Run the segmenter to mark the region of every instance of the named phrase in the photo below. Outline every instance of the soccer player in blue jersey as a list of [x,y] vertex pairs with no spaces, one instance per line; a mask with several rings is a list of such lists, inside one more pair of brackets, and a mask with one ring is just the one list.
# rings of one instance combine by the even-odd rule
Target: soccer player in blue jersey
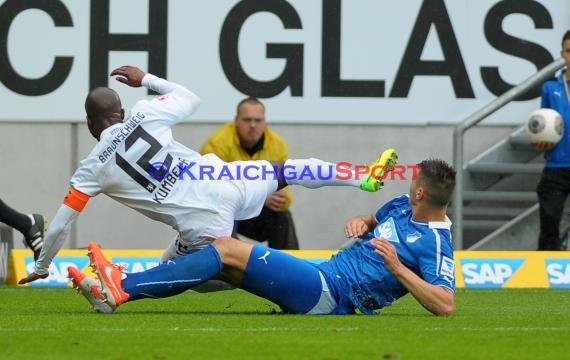
[[[411,180],[410,194],[396,197],[378,209],[374,215],[357,216],[348,220],[345,227],[345,236],[362,238],[348,248],[340,251],[328,261],[317,265],[279,251],[260,245],[254,245],[227,237],[219,238],[201,251],[172,259],[154,268],[138,273],[123,273],[120,268],[105,259],[96,243],[88,245],[88,255],[101,283],[101,288],[94,287],[92,299],[108,304],[113,311],[122,303],[144,298],[161,298],[175,295],[213,278],[219,278],[276,303],[287,313],[320,314],[351,314],[357,311],[370,315],[410,292],[422,306],[436,315],[447,316],[453,312],[455,286],[453,253],[450,229],[451,224],[445,213],[455,185],[455,171],[444,161],[431,159],[421,162],[416,178]],[[77,272],[70,272],[71,277],[77,276]]]
[[563,34],[561,56],[565,61],[566,67],[557,78],[546,81],[543,85],[541,91],[541,108],[550,108],[559,112],[563,120],[564,132],[562,139],[556,144],[545,142],[531,143],[538,151],[545,151],[544,155],[546,162],[536,190],[538,198],[539,208],[540,230],[538,241],[538,250],[563,250],[562,241],[560,234],[560,226],[567,197],[570,192],[570,92],[569,88],[570,78],[568,71],[570,67],[570,30]]

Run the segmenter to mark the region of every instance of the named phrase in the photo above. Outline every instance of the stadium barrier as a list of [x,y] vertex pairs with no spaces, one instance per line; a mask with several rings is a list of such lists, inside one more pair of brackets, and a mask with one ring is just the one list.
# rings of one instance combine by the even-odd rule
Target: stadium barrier
[[[504,251],[455,251],[455,270],[456,284],[458,288],[570,288],[570,252]],[[86,273],[91,272],[85,249],[81,250],[61,250],[50,267],[50,277],[34,282],[28,286],[71,286],[67,274],[67,266],[74,266]],[[162,250],[103,250],[104,254],[113,262],[123,264],[127,272],[134,272],[146,270],[159,264]],[[24,249],[13,249],[10,253],[10,258],[7,284],[15,285],[18,279],[22,278],[33,271],[34,263],[31,251]],[[286,252],[313,262],[325,261],[337,251],[331,250],[294,250]]]

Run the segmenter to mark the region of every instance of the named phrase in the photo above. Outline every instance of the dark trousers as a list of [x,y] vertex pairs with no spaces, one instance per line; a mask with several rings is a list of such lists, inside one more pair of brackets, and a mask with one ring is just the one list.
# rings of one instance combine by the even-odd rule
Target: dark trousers
[[19,212],[9,206],[0,199],[0,222],[4,223],[9,226],[14,228],[23,234],[27,237],[29,236],[28,231],[29,233],[32,223],[29,217],[25,214]]
[[258,217],[246,220],[236,221],[234,226],[233,237],[237,234],[243,235],[251,239],[261,242],[267,241],[269,247],[276,249],[290,249],[292,250],[299,249],[298,241],[293,220],[290,211],[277,212],[273,211],[264,206]]
[[538,250],[561,250],[562,246],[562,240],[560,237],[560,225],[563,214],[565,202],[570,191],[570,169],[566,168],[561,169],[551,168],[545,168],[537,187],[537,192],[539,204],[540,228],[540,232],[538,242]]

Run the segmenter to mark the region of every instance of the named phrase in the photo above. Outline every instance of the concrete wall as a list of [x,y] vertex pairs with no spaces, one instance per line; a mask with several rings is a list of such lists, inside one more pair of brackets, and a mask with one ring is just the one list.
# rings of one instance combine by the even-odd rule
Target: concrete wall
[[[0,123],[0,197],[9,204],[23,212],[41,212],[51,219],[60,205],[69,185],[68,181],[80,160],[88,154],[95,142],[84,124],[50,123]],[[452,141],[453,127],[448,125],[416,126],[282,125],[272,125],[273,129],[281,134],[289,144],[291,158],[314,157],[333,162],[347,161],[356,164],[371,163],[382,149],[392,146],[398,150],[401,165],[415,164],[425,158],[436,157],[452,162]],[[311,190],[293,186],[293,200],[292,209],[302,249],[327,249],[339,247],[345,242],[342,229],[345,220],[352,215],[371,213],[382,203],[394,196],[408,191],[409,184],[408,180],[387,181],[385,188],[380,193],[366,193],[354,188],[324,188]],[[164,248],[176,233],[167,226],[148,219],[134,211],[104,196],[100,196],[91,200],[77,221],[64,247],[85,247],[89,241],[98,241],[106,248]],[[472,159],[475,155],[512,131],[512,126],[481,126],[469,131],[466,136],[465,159]],[[192,148],[198,148],[207,135],[220,124],[187,123],[179,125],[173,131],[176,139]],[[15,241],[16,247],[22,247],[21,241]],[[21,238],[20,234],[15,233],[15,238]]]

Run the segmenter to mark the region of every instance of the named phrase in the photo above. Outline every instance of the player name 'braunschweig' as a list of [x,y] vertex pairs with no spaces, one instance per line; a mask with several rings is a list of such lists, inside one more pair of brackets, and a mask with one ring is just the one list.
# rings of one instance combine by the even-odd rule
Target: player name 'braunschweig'
[[98,159],[99,159],[101,163],[105,163],[114,153],[119,145],[125,140],[140,123],[145,117],[144,113],[139,112],[136,114],[131,116],[128,120],[124,122],[122,126],[116,129],[112,130],[111,134],[115,135],[112,139],[109,145],[103,152],[98,155]]

